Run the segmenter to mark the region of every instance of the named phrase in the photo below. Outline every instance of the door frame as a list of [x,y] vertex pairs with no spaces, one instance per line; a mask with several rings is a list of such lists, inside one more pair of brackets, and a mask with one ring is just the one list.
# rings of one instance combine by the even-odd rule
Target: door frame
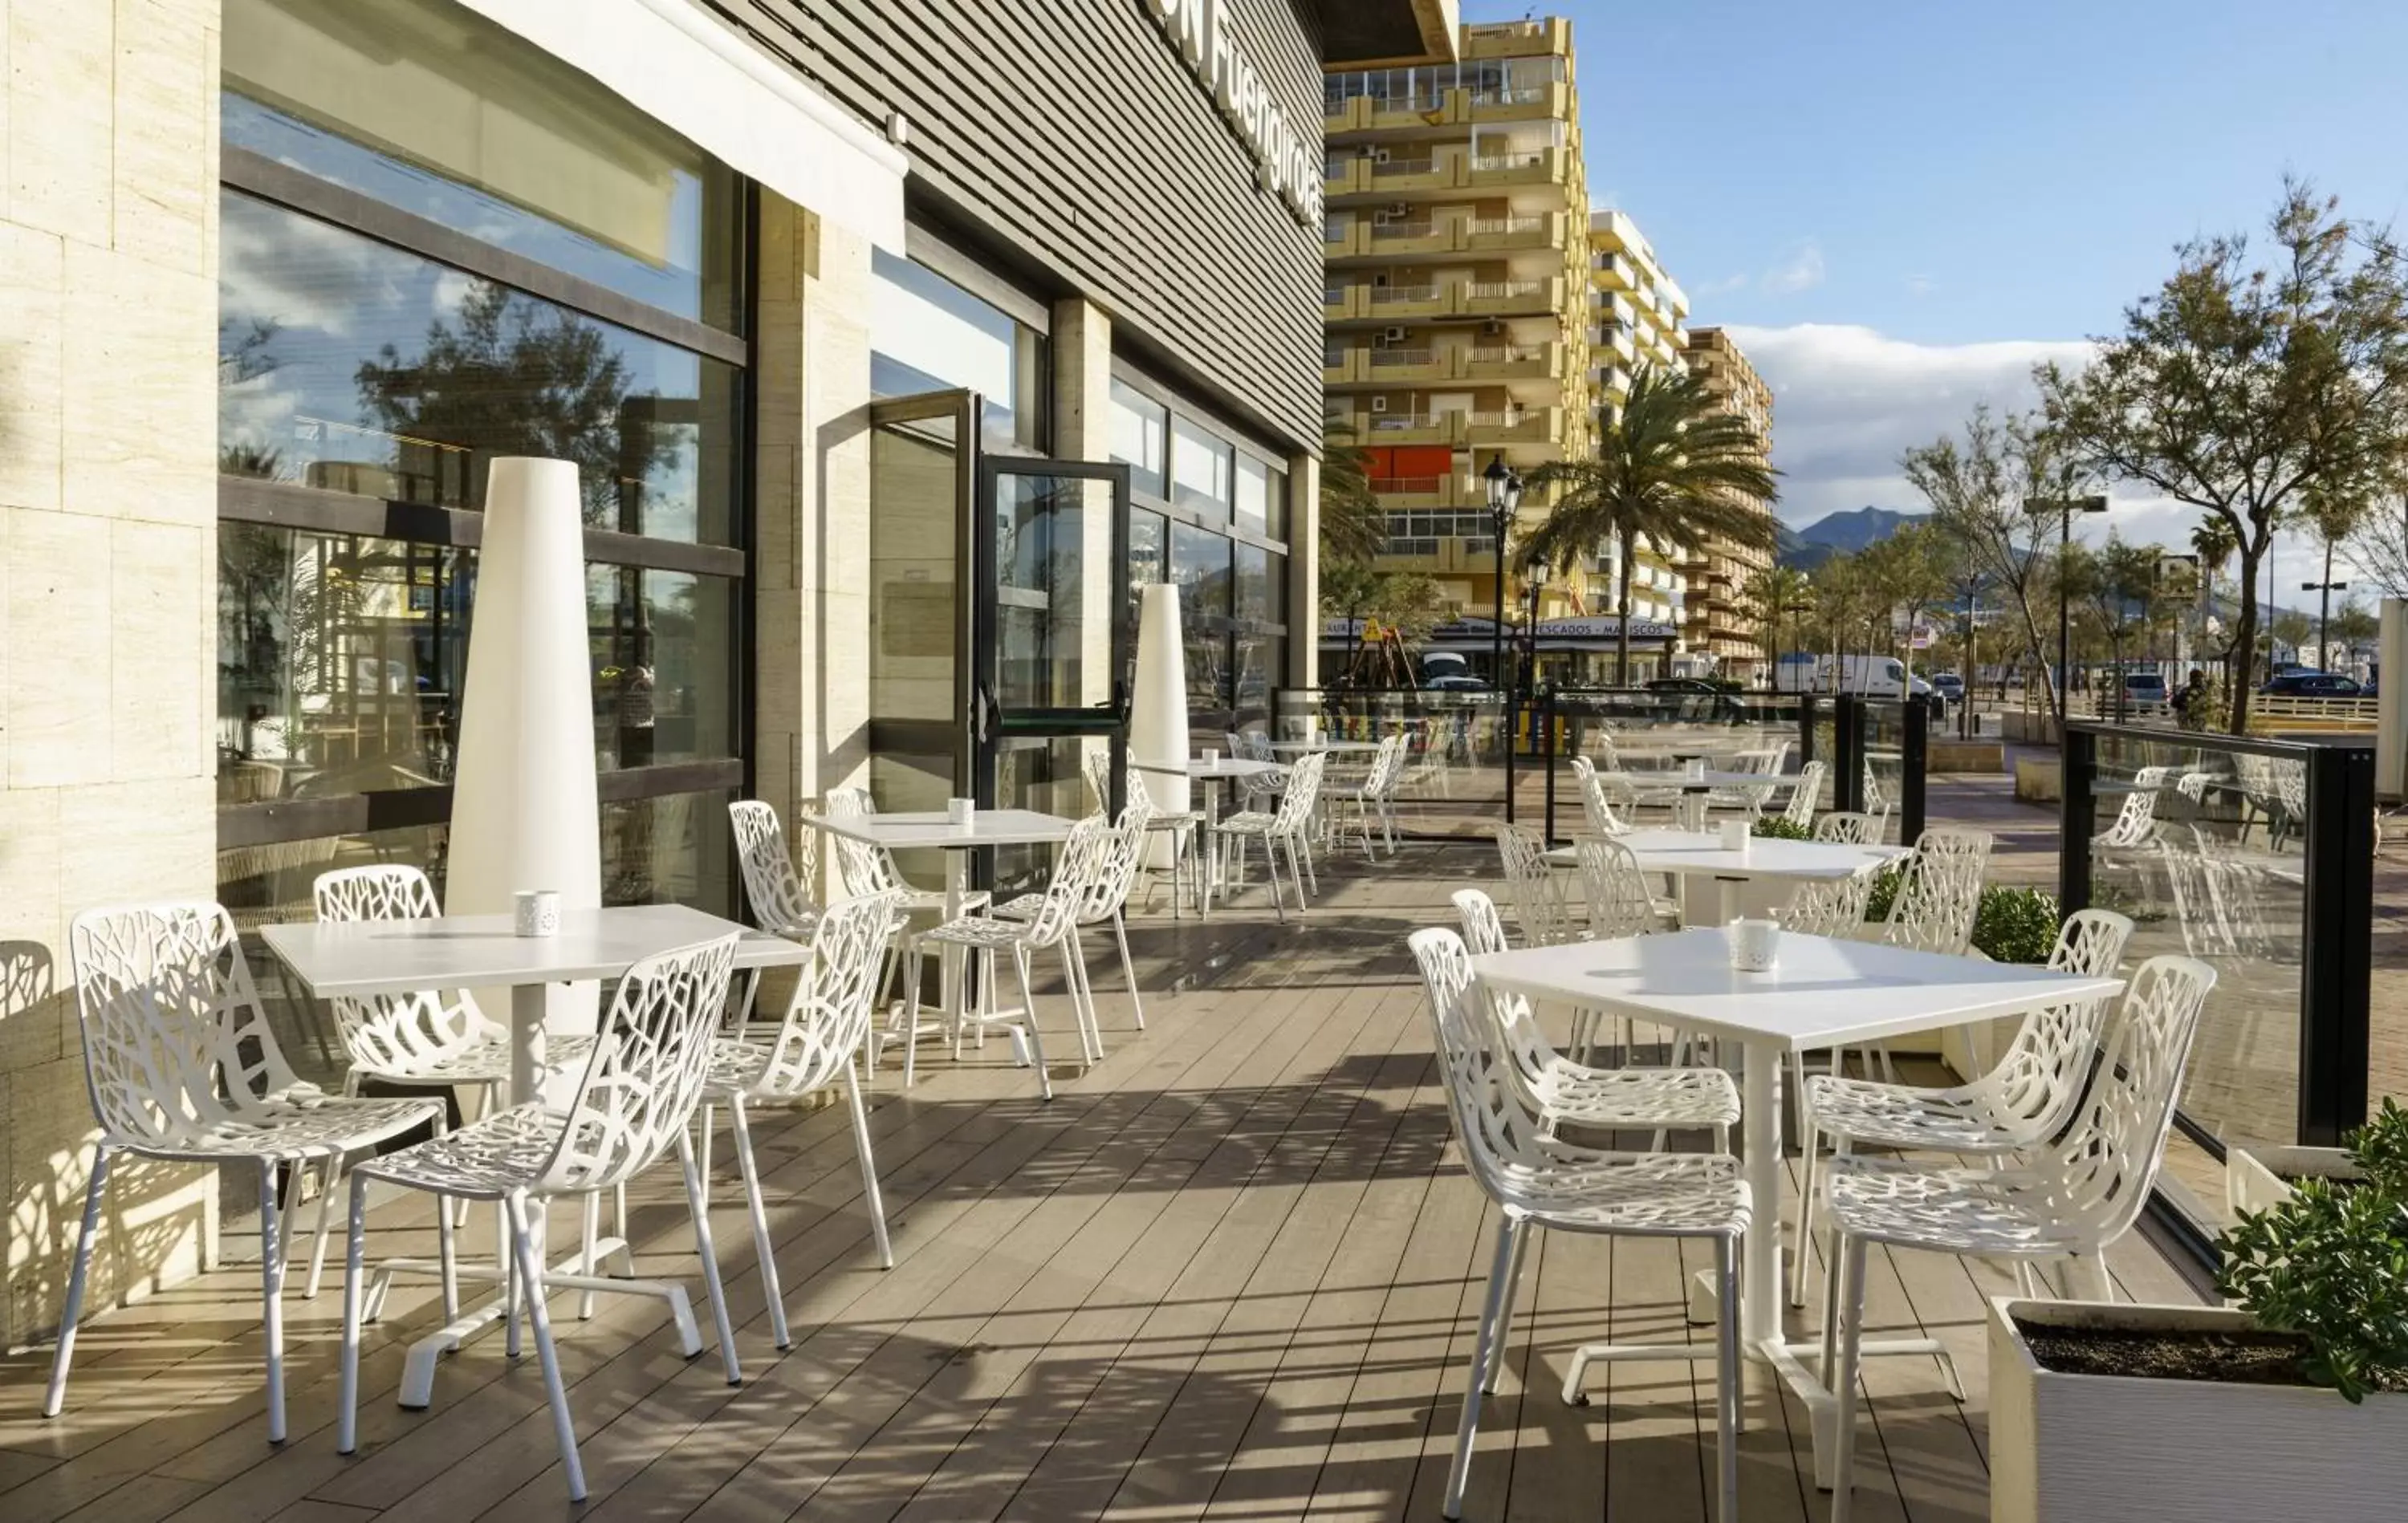
[[[954,426],[954,563],[957,579],[969,572],[974,553],[974,507],[984,453],[979,437],[983,409],[983,396],[970,389],[951,389],[916,393],[873,402],[868,410],[871,428],[948,418]],[[954,614],[953,698],[951,719],[955,796],[968,795],[974,773],[974,734],[971,723],[974,660],[970,619],[963,612],[962,594],[957,591]],[[875,713],[869,716],[871,754],[879,750],[879,721]],[[872,461],[873,494],[876,465]]]

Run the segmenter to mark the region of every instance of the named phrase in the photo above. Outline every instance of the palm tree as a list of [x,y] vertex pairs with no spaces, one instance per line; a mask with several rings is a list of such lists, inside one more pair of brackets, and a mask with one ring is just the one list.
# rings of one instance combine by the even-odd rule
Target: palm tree
[[1369,562],[1380,550],[1387,536],[1386,515],[1370,483],[1367,452],[1354,444],[1354,428],[1340,419],[1325,420],[1319,497],[1319,536],[1324,555],[1333,561]]
[[1714,536],[1751,548],[1770,548],[1776,537],[1769,505],[1777,498],[1773,471],[1766,463],[1764,442],[1744,420],[1726,411],[1699,378],[1649,369],[1638,372],[1619,420],[1607,428],[1593,457],[1546,463],[1530,476],[1531,490],[1555,489],[1555,506],[1521,552],[1525,566],[1544,560],[1571,564],[1610,539],[1619,545],[1617,686],[1628,682],[1630,592],[1637,543],[1642,536],[1656,547],[1695,549]]
[[1794,616],[1806,610],[1812,589],[1806,574],[1795,568],[1776,563],[1752,575],[1740,592],[1740,601],[1747,617],[1756,624],[1758,641],[1776,677],[1784,632],[1795,633]]
[[[2225,565],[2240,548],[2238,534],[2222,516],[2206,513],[2190,532],[2189,542],[2200,562],[2200,574],[2204,591],[2203,608],[2214,610],[2217,582]],[[2225,701],[2230,703],[2231,647],[2229,643],[2220,656]],[[2200,631],[2200,646],[2205,647],[2207,632],[2203,614]]]

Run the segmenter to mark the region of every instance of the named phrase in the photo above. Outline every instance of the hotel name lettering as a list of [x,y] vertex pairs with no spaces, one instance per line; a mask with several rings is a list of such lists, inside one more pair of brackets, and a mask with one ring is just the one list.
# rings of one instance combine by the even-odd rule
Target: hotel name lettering
[[1322,166],[1318,129],[1308,139],[1285,117],[1251,57],[1240,49],[1227,0],[1142,0],[1167,37],[1214,100],[1222,115],[1258,165],[1258,180],[1281,197],[1301,225],[1317,224],[1322,218]]

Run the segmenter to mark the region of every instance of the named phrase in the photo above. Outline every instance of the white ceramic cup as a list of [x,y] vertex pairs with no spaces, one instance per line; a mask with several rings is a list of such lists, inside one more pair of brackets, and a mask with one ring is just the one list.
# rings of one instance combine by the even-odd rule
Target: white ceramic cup
[[1733,920],[1727,930],[1732,968],[1739,971],[1756,973],[1772,971],[1777,964],[1780,929],[1776,920],[1741,918]]
[[973,822],[975,808],[975,800],[963,798],[953,798],[948,800],[947,810],[948,823],[956,826],[968,826]]
[[1746,820],[1729,819],[1719,823],[1720,844],[1724,850],[1736,853],[1746,853],[1752,827]]
[[514,932],[519,937],[549,937],[558,934],[561,923],[561,900],[557,890],[517,890],[513,897]]
[[1702,780],[1707,770],[1705,758],[1692,758],[1686,762],[1687,776],[1694,780]]
[[1203,750],[1201,754],[1202,760],[1205,763],[1210,764],[1217,763],[1220,754],[1217,749],[1210,748]]

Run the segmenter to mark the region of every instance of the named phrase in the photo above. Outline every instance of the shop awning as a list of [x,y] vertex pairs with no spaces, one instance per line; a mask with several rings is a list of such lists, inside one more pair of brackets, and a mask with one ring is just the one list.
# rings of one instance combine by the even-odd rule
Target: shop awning
[[593,0],[568,7],[552,0],[462,0],[466,7],[585,73],[748,178],[899,256],[904,250],[903,186],[909,160],[899,149],[688,0]]

